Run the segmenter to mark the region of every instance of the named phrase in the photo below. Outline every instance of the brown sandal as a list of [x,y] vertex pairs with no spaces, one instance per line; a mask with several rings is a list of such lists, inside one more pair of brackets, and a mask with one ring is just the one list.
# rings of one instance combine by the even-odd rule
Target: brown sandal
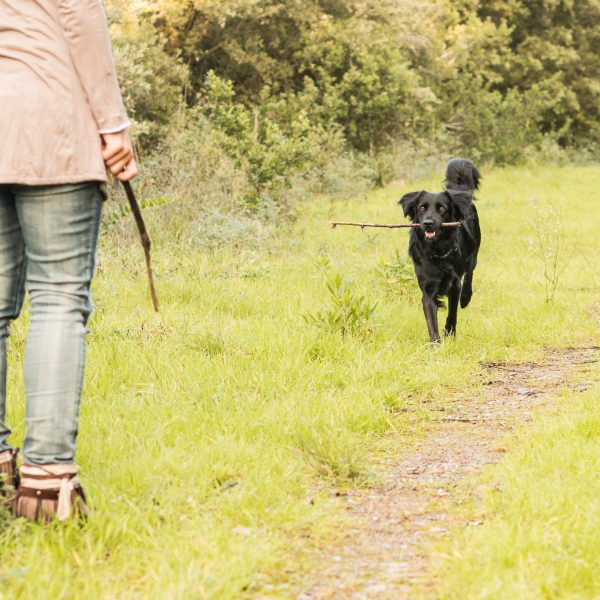
[[20,471],[21,478],[13,505],[13,512],[16,517],[23,517],[29,520],[48,523],[56,519],[63,521],[71,517],[85,519],[88,515],[88,509],[84,492],[77,476],[77,466],[73,464],[56,464],[39,466],[24,464]]
[[13,501],[16,489],[18,485],[18,471],[16,465],[18,453],[18,449],[11,449],[0,453],[0,504],[5,504],[10,505]]

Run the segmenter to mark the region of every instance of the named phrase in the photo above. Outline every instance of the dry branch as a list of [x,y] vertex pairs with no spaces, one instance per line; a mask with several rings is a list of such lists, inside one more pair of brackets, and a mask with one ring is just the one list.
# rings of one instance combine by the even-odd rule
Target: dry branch
[[150,293],[154,309],[157,313],[159,310],[159,305],[156,293],[151,262],[151,241],[142,215],[141,210],[129,181],[122,182],[140,235],[141,244],[144,250]]
[[[372,223],[350,222],[331,221],[330,224],[334,230],[338,225],[345,226],[354,226],[362,228],[360,229],[369,228],[387,228],[391,229],[404,228],[417,228],[421,226],[420,224],[382,224]],[[442,227],[461,227],[461,222],[449,222],[447,223],[442,223]]]

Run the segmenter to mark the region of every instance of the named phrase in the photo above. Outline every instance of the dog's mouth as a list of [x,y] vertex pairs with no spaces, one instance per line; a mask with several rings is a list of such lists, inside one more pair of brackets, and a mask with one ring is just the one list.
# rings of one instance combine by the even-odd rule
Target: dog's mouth
[[431,239],[435,238],[436,234],[436,231],[431,231],[425,230],[424,233],[426,239]]

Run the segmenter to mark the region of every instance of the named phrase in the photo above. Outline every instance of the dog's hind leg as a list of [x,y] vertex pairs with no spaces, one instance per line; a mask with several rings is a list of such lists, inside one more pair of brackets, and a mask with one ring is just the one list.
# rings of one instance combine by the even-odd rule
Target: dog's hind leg
[[459,298],[460,296],[462,300],[461,291],[461,285],[460,280],[457,276],[453,281],[448,292],[448,313],[444,331],[446,335],[456,335],[457,317]]
[[473,274],[475,267],[476,263],[476,259],[472,259],[470,258],[467,262],[467,270],[464,277],[462,288],[460,295],[460,304],[461,308],[465,308],[469,303],[471,299],[473,291],[472,288]]
[[472,286],[473,272],[469,270],[465,275],[461,293],[460,294],[460,304],[461,308],[465,308],[469,303],[471,299],[472,295]]
[[433,343],[437,343],[441,340],[438,329],[437,309],[438,309],[437,303],[435,297],[428,294],[423,294],[422,303],[431,342]]

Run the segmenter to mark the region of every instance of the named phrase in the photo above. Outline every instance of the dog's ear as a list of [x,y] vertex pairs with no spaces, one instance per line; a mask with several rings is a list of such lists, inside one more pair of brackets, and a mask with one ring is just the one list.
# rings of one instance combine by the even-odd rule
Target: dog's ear
[[446,190],[445,192],[453,204],[459,220],[467,217],[470,213],[473,200],[473,193],[466,191],[462,191]]
[[402,206],[405,216],[410,218],[411,220],[415,220],[417,206],[420,198],[424,191],[419,191],[417,192],[412,192],[405,195],[400,199],[398,203]]

